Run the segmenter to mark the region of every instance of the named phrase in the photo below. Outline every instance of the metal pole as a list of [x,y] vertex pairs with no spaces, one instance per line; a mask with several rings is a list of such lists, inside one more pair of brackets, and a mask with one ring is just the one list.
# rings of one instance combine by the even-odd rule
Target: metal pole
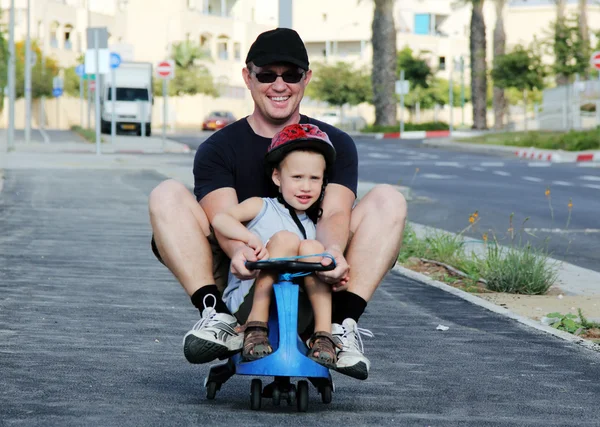
[[450,133],[452,133],[454,129],[453,122],[453,106],[454,102],[453,93],[453,80],[452,69],[450,69],[449,86],[449,127]]
[[465,94],[464,73],[464,59],[461,55],[460,61],[461,67],[461,125],[464,126],[465,124]]
[[526,133],[528,129],[527,116],[527,91],[525,88],[523,91],[523,103],[524,123],[524,130]]
[[87,99],[88,105],[87,124],[87,129],[91,129],[91,82],[89,74],[88,76],[87,84],[88,88]]
[[10,7],[10,18],[9,31],[9,52],[8,75],[9,99],[9,119],[8,128],[7,149],[10,151],[14,149],[15,121],[15,52],[15,41],[14,36],[15,16],[15,12],[14,0],[11,0]]
[[84,124],[84,111],[83,94],[84,90],[83,76],[79,76],[80,102],[80,126],[83,130]]
[[111,121],[111,144],[115,144],[116,126],[115,116],[116,114],[116,72],[115,68],[111,68],[111,93],[112,111],[111,116],[112,114]]
[[59,102],[60,97],[58,95],[56,98],[55,96],[56,104],[56,125],[57,129],[60,129],[60,100]]
[[145,121],[145,103],[142,101],[137,101],[139,102],[140,120],[141,118],[140,127],[140,133],[143,140],[145,137],[146,130]]
[[401,70],[400,73],[401,88],[400,93],[400,131],[399,129],[400,134],[399,137],[402,137],[401,136],[404,131],[404,78],[405,74],[404,70]]
[[24,84],[25,98],[25,142],[29,144],[31,137],[31,61],[32,57],[31,53],[30,18],[31,13],[30,8],[31,4],[31,0],[27,0],[26,33],[26,37],[25,68],[25,80]]
[[168,101],[167,96],[168,98],[167,87],[167,79],[163,79],[163,119],[162,142],[162,149],[163,153],[165,151],[166,139],[166,131],[168,112]]
[[99,50],[98,29],[94,29],[94,43],[96,68],[95,73],[95,119],[96,141],[96,154],[99,155],[101,154],[100,146],[101,142],[100,121],[100,98],[99,93],[100,89],[99,85],[100,81],[99,76]]

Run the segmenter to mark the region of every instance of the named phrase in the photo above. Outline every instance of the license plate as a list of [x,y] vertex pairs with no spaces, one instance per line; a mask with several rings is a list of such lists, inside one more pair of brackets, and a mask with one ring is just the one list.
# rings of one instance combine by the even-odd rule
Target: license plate
[[208,128],[213,129],[217,128],[216,127],[216,124],[212,123],[209,123],[208,126]]
[[135,125],[131,124],[126,124],[122,125],[122,127],[124,130],[133,130],[137,127]]

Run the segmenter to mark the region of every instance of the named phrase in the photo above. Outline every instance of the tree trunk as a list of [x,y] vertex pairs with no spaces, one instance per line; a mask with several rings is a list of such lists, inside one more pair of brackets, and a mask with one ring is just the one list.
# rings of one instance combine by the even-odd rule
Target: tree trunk
[[[589,31],[587,17],[587,0],[579,0],[579,26],[580,36],[585,48],[589,52],[589,42],[590,40],[589,35]],[[589,77],[589,67],[584,72],[584,78],[587,80]]]
[[[556,20],[557,32],[559,27],[564,27],[565,21],[565,10],[566,0],[555,0],[556,8]],[[568,77],[563,74],[556,74],[555,79],[557,86],[564,85],[568,83]]]
[[372,73],[373,103],[375,107],[375,125],[391,126],[396,124],[397,103],[395,93],[396,67],[396,34],[393,13],[394,0],[375,0],[375,7],[372,25],[372,44],[373,48]]
[[485,25],[483,13],[483,6],[484,0],[472,0],[473,5],[470,29],[470,47],[471,69],[471,84],[473,111],[473,129],[483,130],[487,129],[487,107],[486,103],[487,93],[487,75],[486,52],[486,42]]
[[[506,46],[506,37],[503,20],[503,11],[506,0],[496,0],[496,22],[493,37],[493,43],[494,65],[498,57],[505,54]],[[502,129],[504,125],[504,117],[506,110],[506,102],[504,89],[494,86],[493,91],[494,124],[494,128],[498,130]]]

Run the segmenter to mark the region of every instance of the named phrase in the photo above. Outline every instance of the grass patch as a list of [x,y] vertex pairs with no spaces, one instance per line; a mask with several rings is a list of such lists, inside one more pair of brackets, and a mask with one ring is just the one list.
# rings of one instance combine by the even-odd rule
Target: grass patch
[[469,138],[456,139],[461,142],[481,144],[502,145],[524,147],[532,147],[544,149],[559,149],[567,151],[578,151],[600,149],[600,129],[593,130],[561,132],[541,131],[519,132],[506,132],[492,133]]
[[[85,140],[89,142],[95,143],[96,141],[96,133],[94,129],[87,129],[77,125],[71,126],[71,130],[79,135]],[[101,137],[101,142],[104,142],[104,138]]]
[[555,328],[575,335],[593,338],[596,340],[600,337],[600,323],[589,321],[583,314],[582,310],[578,308],[578,315],[570,314],[562,314],[557,312],[551,313],[546,316],[549,321],[551,326]]
[[[476,292],[480,289],[479,283],[484,281],[486,289],[491,291],[530,295],[544,295],[555,282],[557,277],[557,267],[550,262],[548,254],[543,250],[535,248],[530,243],[520,246],[502,247],[496,242],[485,243],[486,249],[483,256],[478,256],[474,253],[466,254],[462,233],[454,234],[439,232],[419,238],[408,223],[404,233],[403,245],[398,260],[402,264],[410,268],[411,260],[418,259],[422,261],[430,260],[442,263],[461,272],[460,281],[467,284],[467,289]],[[452,285],[457,277],[442,281]]]
[[[404,123],[404,131],[426,131],[445,130],[449,130],[449,124],[442,122],[427,122],[423,123]],[[369,125],[361,129],[361,132],[370,133],[388,133],[399,132],[399,124],[392,126],[381,126]]]

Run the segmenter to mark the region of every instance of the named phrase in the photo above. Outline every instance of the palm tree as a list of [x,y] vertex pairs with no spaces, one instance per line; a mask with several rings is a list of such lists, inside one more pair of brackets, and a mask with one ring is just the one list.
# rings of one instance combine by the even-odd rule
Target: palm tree
[[[554,0],[556,5],[556,15],[555,32],[563,31],[565,24],[565,10],[566,0]],[[560,74],[556,74],[556,82],[557,86],[564,85],[568,83],[568,76],[558,73]]]
[[[495,0],[496,12],[496,22],[493,35],[493,43],[494,65],[498,57],[505,54],[506,46],[506,37],[503,19],[503,10],[507,0]],[[498,130],[503,127],[504,116],[506,109],[506,102],[504,89],[494,86],[493,91],[494,124],[494,128]]]
[[374,0],[375,6],[372,24],[372,44],[373,48],[372,69],[372,75],[373,103],[375,107],[375,125],[390,126],[396,124],[396,114],[397,108],[395,91],[397,46],[396,41],[396,32],[393,13],[394,0]]
[[[583,45],[588,51],[587,53],[589,54],[589,31],[587,19],[587,0],[579,0],[579,25],[580,37]],[[589,69],[586,69],[585,74],[586,80],[589,76]]]
[[200,46],[189,40],[172,44],[171,57],[175,62],[178,67],[185,69],[189,69],[193,67],[196,60],[205,60],[210,58],[210,54],[201,48]]
[[487,107],[486,103],[487,93],[487,75],[486,52],[486,31],[483,13],[484,0],[471,0],[472,4],[472,10],[470,28],[470,51],[471,73],[471,85],[473,112],[473,129],[483,130],[487,129]]

